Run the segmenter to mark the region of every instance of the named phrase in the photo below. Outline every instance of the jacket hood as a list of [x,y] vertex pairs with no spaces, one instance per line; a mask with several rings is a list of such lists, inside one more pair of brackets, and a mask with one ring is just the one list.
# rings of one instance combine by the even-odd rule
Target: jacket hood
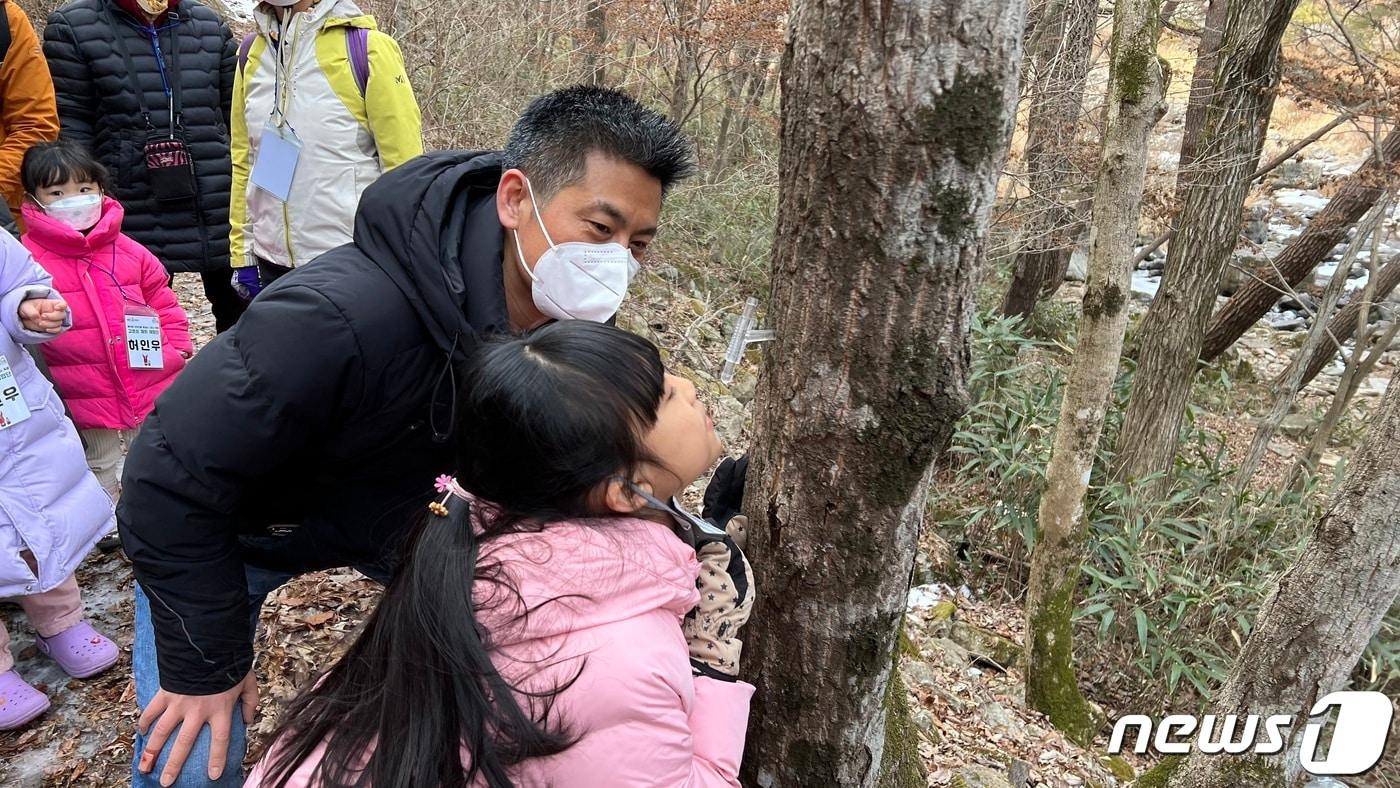
[[495,194],[502,170],[500,152],[443,151],[417,157],[381,176],[363,192],[355,217],[354,244],[390,278],[413,307],[437,346],[458,361],[465,360],[475,335],[508,330],[502,267],[503,233],[496,210]]
[[[309,27],[323,26],[327,27],[344,26],[377,29],[374,17],[364,13],[353,0],[321,0],[305,12],[310,18],[307,23]],[[254,20],[257,31],[265,35],[279,32],[281,24],[266,3],[258,2],[254,9]]]
[[700,570],[695,552],[668,528],[652,521],[626,518],[550,524],[538,532],[503,535],[481,545],[481,562],[498,562],[520,597],[494,583],[477,583],[474,600],[494,645],[504,646],[553,637],[664,610],[680,619],[700,601],[696,581]]
[[26,200],[22,207],[22,213],[26,226],[25,240],[35,244],[46,250],[65,257],[80,257],[89,255],[98,250],[104,250],[114,243],[120,233],[125,211],[121,204],[109,196],[104,196],[101,215],[97,223],[85,235],[51,216],[30,200]]

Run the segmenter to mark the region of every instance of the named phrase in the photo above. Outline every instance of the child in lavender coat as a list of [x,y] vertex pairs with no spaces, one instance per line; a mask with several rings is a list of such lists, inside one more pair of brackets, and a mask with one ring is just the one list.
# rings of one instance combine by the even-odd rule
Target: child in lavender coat
[[[95,675],[116,664],[119,649],[83,619],[82,599],[73,572],[99,537],[114,528],[112,501],[88,469],[80,439],[52,386],[39,371],[25,346],[48,341],[72,325],[66,305],[51,286],[51,280],[19,242],[6,232],[0,232],[0,387],[0,599],[15,597],[37,632],[37,646],[76,679]],[[0,730],[18,729],[47,710],[50,700],[16,673],[6,630],[0,624]]]

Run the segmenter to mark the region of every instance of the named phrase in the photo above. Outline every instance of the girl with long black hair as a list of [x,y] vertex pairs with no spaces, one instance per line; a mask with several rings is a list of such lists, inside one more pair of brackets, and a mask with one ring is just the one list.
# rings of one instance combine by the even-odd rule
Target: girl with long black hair
[[[739,629],[748,618],[754,596],[743,554],[728,534],[678,507],[673,497],[709,469],[723,451],[708,413],[688,380],[665,373],[656,347],[632,333],[585,321],[560,321],[528,335],[484,344],[467,368],[456,434],[458,476],[438,479],[443,492],[413,540],[405,564],[350,650],[287,710],[270,753],[251,774],[246,786],[619,786],[736,786],[752,686],[738,681]],[[728,489],[706,493],[732,502],[742,492],[742,474],[727,473]]]

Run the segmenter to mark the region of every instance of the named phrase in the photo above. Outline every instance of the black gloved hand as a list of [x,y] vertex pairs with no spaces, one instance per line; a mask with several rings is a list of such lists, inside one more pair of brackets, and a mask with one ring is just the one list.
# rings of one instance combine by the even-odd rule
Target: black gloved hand
[[737,461],[732,458],[726,458],[715,471],[703,495],[702,516],[722,528],[727,526],[729,520],[741,511],[748,467],[748,457],[744,456]]

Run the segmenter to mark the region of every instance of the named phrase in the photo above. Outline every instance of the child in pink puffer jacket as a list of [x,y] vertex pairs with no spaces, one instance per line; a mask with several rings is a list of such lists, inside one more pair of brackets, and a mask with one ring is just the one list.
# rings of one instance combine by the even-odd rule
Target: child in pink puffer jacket
[[41,347],[44,358],[83,438],[89,466],[113,499],[117,499],[125,448],[156,400],[194,352],[187,317],[169,286],[169,274],[149,250],[120,232],[124,213],[122,205],[102,192],[107,170],[82,147],[68,141],[36,145],[24,155],[21,178],[28,197],[22,209],[27,231],[21,240],[48,274],[72,312],[73,329]]
[[463,367],[455,426],[458,476],[438,478],[440,490],[379,605],[348,652],[284,713],[275,742],[244,788],[328,788],[332,786],[567,786],[571,788],[736,787],[753,687],[739,679],[743,628],[756,598],[747,561],[720,521],[735,530],[744,477],[732,460],[721,466],[706,492],[708,522],[681,510],[673,498],[709,468],[723,451],[712,421],[692,382],[665,372],[656,346],[619,329],[583,320],[564,320],[521,337],[492,340]]

